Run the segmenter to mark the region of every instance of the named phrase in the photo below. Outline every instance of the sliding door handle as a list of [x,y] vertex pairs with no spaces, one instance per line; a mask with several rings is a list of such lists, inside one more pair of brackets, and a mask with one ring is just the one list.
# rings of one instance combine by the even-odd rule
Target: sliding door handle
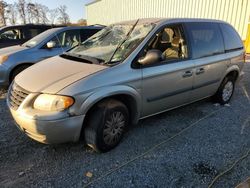
[[205,69],[203,67],[201,68],[196,69],[196,75],[197,75],[201,74],[205,72]]
[[186,71],[182,76],[183,78],[190,77],[193,75],[193,72],[190,70]]

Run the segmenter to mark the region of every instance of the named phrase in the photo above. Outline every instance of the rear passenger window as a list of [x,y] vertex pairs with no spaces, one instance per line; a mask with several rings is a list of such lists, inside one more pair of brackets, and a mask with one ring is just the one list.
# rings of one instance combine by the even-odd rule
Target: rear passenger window
[[217,23],[187,23],[186,26],[189,33],[189,37],[191,41],[192,50],[192,54],[193,58],[199,58],[213,55],[217,54],[224,53],[224,47],[223,40],[219,26]]
[[230,51],[235,50],[242,49],[243,47],[242,41],[238,34],[234,29],[235,28],[231,28],[233,27],[227,24],[220,24],[221,30],[224,38],[225,48],[226,51]]
[[83,42],[90,37],[99,31],[101,30],[95,29],[85,29],[81,30],[81,34],[80,32],[81,38],[81,42]]

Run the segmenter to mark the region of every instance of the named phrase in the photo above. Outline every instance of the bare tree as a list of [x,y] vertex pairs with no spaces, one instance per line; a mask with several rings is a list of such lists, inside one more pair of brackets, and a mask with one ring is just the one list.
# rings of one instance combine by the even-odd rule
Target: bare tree
[[49,8],[46,6],[41,4],[35,3],[36,4],[30,3],[28,3],[27,6],[27,12],[28,22],[31,23],[42,23],[44,24],[49,22],[48,18],[47,17],[47,13],[49,12]]
[[[49,23],[53,24],[57,21],[61,24],[69,24],[70,20],[69,16],[67,12],[67,8],[65,5],[61,5],[59,8],[53,9],[50,10],[47,6],[42,4],[36,3],[32,3],[32,0],[17,0],[17,3],[11,4],[7,4],[4,0],[0,0],[0,25],[6,25],[7,23],[13,25],[17,24],[17,20],[24,24],[29,23],[41,23],[45,24]],[[80,24],[85,24],[83,19]]]
[[57,19],[58,15],[59,15],[59,11],[56,7],[56,9],[53,9],[49,10],[48,16],[51,24],[54,24],[56,19]]
[[6,12],[8,22],[12,25],[15,25],[17,20],[17,9],[16,11],[17,4],[15,3],[13,4],[8,4],[8,6]]
[[18,0],[18,4],[17,5],[20,18],[24,25],[25,23],[26,25],[26,1],[24,0]]
[[68,8],[64,5],[62,5],[58,8],[59,14],[58,21],[62,24],[66,24],[70,23],[70,19],[69,16],[66,11],[67,9]]
[[0,3],[0,21],[1,23],[0,24],[3,26],[7,25],[6,24],[6,11],[7,3],[5,1],[1,0]]
[[39,20],[38,24],[39,23],[43,23],[44,24],[49,23],[49,20],[47,15],[49,12],[49,8],[46,6],[41,4],[37,4],[36,2],[36,8],[38,12]]
[[37,13],[37,12],[35,4],[31,3],[29,3],[26,5],[27,15],[27,21],[30,23],[34,23],[34,19],[35,20],[37,16],[36,17]]

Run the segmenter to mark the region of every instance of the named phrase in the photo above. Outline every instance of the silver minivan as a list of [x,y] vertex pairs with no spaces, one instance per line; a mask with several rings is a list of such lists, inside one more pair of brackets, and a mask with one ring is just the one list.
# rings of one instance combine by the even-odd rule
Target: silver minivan
[[222,104],[228,103],[233,95],[236,81],[243,75],[242,69],[244,64],[244,49],[241,39],[233,27],[227,23],[215,20],[197,19],[140,19],[140,20],[118,23],[105,28],[91,37],[81,45],[59,56],[48,59],[25,70],[17,76],[9,89],[7,100],[10,111],[20,130],[32,138],[43,143],[58,143],[76,141],[82,137],[86,143],[96,151],[105,152],[110,150],[119,144],[127,128],[137,123],[140,119],[169,110],[209,97]]

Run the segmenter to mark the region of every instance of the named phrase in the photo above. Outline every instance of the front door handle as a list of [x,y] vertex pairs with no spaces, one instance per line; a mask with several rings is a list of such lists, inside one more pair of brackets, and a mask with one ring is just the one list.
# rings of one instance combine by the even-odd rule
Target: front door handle
[[197,75],[201,74],[205,72],[205,69],[203,67],[201,68],[196,69],[196,75]]
[[193,73],[191,70],[186,71],[183,75],[183,78],[190,77],[194,74]]

